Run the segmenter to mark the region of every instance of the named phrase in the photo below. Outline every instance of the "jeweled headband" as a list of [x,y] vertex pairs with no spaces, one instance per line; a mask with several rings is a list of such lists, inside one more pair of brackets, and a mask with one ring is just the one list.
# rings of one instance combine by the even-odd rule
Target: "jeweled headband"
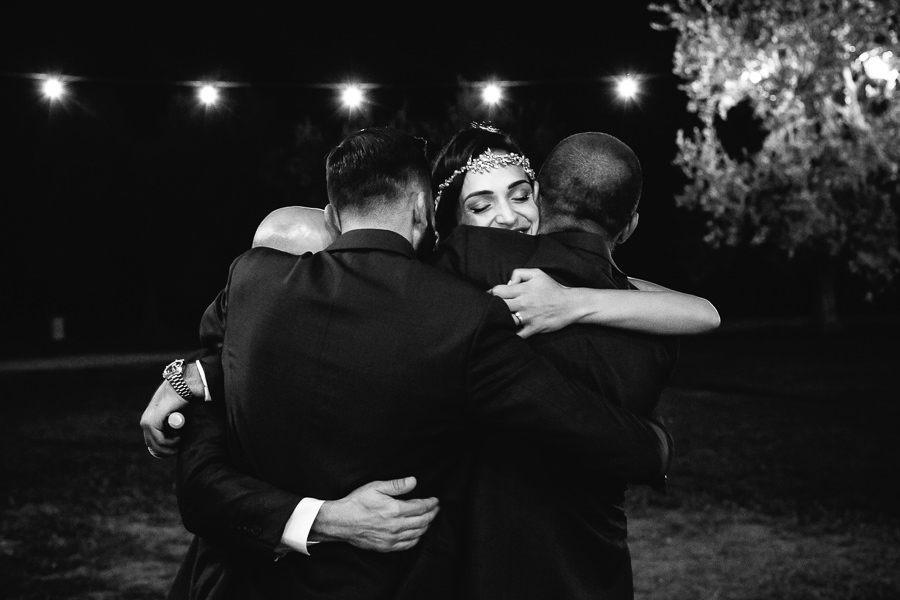
[[434,206],[436,213],[443,190],[451,184],[457,176],[469,171],[481,174],[504,166],[521,166],[532,181],[536,178],[528,158],[515,153],[495,154],[489,148],[476,158],[470,157],[464,166],[455,170],[445,181],[438,186]]

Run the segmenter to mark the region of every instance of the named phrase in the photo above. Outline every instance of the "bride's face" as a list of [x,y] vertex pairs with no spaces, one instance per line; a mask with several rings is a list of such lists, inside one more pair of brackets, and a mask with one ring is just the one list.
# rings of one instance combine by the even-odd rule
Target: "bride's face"
[[539,213],[535,198],[535,190],[528,176],[520,166],[510,165],[493,169],[485,173],[467,172],[460,192],[458,208],[458,220],[459,224],[509,229],[532,235],[536,234],[539,223]]

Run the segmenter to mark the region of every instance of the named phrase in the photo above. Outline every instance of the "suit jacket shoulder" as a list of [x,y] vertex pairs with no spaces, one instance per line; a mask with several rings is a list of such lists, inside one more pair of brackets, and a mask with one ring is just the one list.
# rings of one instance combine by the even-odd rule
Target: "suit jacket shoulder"
[[537,249],[539,240],[537,236],[531,236],[508,230],[464,225],[459,225],[445,241],[440,244],[430,259],[432,265],[460,276],[483,290],[508,281],[515,268],[525,265]]

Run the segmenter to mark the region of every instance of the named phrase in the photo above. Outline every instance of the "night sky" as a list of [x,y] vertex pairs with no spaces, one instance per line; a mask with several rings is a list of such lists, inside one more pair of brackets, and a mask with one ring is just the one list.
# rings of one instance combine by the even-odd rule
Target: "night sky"
[[[63,315],[72,347],[120,349],[193,344],[198,317],[223,284],[232,258],[248,247],[257,223],[271,210],[289,204],[319,205],[312,188],[325,181],[322,155],[295,157],[298,128],[307,118],[327,132],[325,146],[336,144],[348,116],[335,105],[333,90],[315,87],[354,79],[376,84],[366,124],[379,124],[405,106],[411,115],[440,120],[463,82],[494,78],[527,83],[511,89],[505,111],[537,110],[545,136],[526,148],[538,161],[553,141],[580,130],[600,130],[616,135],[635,148],[646,170],[641,227],[619,256],[620,266],[633,275],[703,292],[703,274],[711,269],[690,228],[671,201],[678,181],[671,165],[676,130],[688,120],[672,69],[673,36],[651,29],[645,2],[629,2],[628,7],[589,13],[554,4],[543,11],[525,11],[508,3],[492,9],[470,4],[422,6],[412,13],[386,8],[368,14],[337,4],[281,13],[259,9],[168,9],[155,5],[106,11],[30,9],[28,14],[5,7],[0,32],[4,217],[1,232],[8,249],[2,273],[13,293],[4,297],[2,353],[45,351],[49,319]],[[240,82],[243,86],[228,90],[225,106],[205,113],[182,82],[207,78]],[[75,77],[66,103],[50,106],[37,93],[37,82],[26,74],[51,72]],[[645,76],[638,101],[626,104],[615,97],[613,77],[630,72]]]

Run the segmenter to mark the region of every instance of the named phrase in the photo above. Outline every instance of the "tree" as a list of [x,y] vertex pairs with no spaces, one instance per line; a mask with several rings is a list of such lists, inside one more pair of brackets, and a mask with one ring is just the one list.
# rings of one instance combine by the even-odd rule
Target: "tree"
[[651,7],[660,18],[654,28],[676,33],[673,67],[697,126],[678,130],[675,164],[686,177],[685,187],[675,198],[677,206],[704,214],[707,226],[706,242],[713,246],[765,246],[817,274],[817,323],[827,331],[839,326],[834,287],[840,268],[848,268],[855,279],[863,283],[869,299],[888,289],[900,268],[898,241],[898,165],[900,158],[900,96],[897,92],[900,47],[898,43],[898,11],[896,3],[858,0],[679,0]]

